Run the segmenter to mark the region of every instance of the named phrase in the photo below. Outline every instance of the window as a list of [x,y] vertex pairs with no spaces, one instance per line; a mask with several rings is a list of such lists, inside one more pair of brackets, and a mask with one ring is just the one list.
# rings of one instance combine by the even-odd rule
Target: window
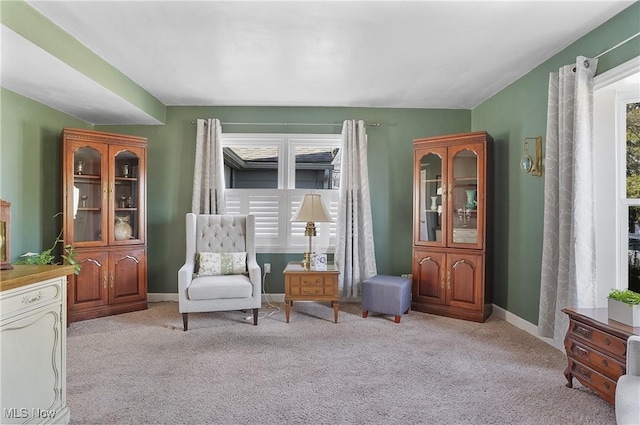
[[628,282],[628,288],[640,293],[640,98],[621,96],[618,113],[622,115],[625,144],[625,188],[622,205],[627,217],[625,235],[627,249],[626,262],[627,279],[622,281]]
[[[639,158],[633,142],[627,149],[627,109],[640,102],[640,56],[633,59],[594,78],[594,133],[596,165],[595,173],[596,207],[597,281],[597,307],[606,307],[607,296],[612,289],[623,289],[629,286],[633,277],[629,275],[629,259],[634,259],[637,243],[635,225],[635,216],[640,217],[640,193],[634,195],[632,183],[640,170],[634,163]],[[610,231],[613,227],[618,231]]]
[[225,196],[228,214],[253,214],[256,218],[256,243],[259,252],[302,252],[308,243],[308,238],[304,236],[305,223],[289,222],[305,193],[312,191],[320,194],[334,221],[330,223],[316,223],[317,236],[313,238],[314,250],[321,252],[334,252],[338,201],[340,135],[328,134],[319,135],[261,134],[222,134],[226,187]]

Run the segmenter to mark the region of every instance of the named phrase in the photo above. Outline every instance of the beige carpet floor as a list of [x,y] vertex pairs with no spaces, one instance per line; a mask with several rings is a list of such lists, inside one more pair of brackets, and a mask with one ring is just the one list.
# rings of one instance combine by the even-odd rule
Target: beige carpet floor
[[190,330],[184,333],[176,302],[151,303],[148,310],[70,324],[68,332],[67,398],[73,424],[467,424],[615,424],[614,408],[575,381],[573,390],[566,387],[563,371],[567,363],[564,354],[514,326],[492,317],[484,325],[411,311],[396,325],[391,317],[375,315],[363,320],[358,304],[341,304],[339,323],[334,325],[329,304],[295,303],[289,324],[285,323],[284,312],[262,308],[260,323],[254,327],[242,311],[190,314]]

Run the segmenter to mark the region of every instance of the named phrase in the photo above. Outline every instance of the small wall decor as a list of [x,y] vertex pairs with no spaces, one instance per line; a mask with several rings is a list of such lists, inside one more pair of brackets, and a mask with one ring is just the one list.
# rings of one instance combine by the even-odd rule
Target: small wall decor
[[10,209],[11,203],[0,199],[0,270],[13,269],[11,264],[10,235]]
[[[524,149],[524,154],[520,161],[520,167],[522,171],[538,177],[542,175],[542,138],[541,136],[533,138],[525,138],[523,149]],[[529,145],[529,140],[534,140],[535,148],[534,157],[530,156],[528,151]]]

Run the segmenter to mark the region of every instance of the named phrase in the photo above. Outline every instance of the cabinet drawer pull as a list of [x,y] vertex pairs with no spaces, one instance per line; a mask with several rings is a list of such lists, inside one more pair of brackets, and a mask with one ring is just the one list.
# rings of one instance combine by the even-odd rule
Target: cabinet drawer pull
[[605,341],[604,341],[606,345],[610,345],[611,343],[611,342],[609,338],[606,338]]
[[610,384],[608,382],[604,382],[604,386],[608,391],[610,388]]
[[42,291],[38,291],[38,293],[36,294],[31,294],[23,296],[22,303],[25,304],[32,304],[30,303],[36,302],[40,300],[44,297],[44,293]]
[[576,364],[574,366],[574,371],[578,374],[582,376],[587,379],[591,379],[591,371],[587,369]]
[[578,346],[574,345],[572,351],[576,354],[583,358],[589,357],[588,356],[588,351]]
[[608,367],[608,362],[605,358],[602,362],[602,364],[606,367]]
[[578,325],[576,325],[574,329],[574,332],[583,336],[589,339],[591,339],[592,335],[591,331]]

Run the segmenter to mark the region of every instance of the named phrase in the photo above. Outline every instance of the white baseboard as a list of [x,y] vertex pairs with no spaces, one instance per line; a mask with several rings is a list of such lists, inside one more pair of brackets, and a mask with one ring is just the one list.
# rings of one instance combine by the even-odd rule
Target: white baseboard
[[[148,302],[163,302],[167,301],[174,302],[178,302],[178,293],[148,293],[147,298]],[[280,294],[262,294],[262,302],[266,305],[270,299],[271,303],[272,302],[284,303],[284,293]],[[269,300],[267,298],[268,295]]]
[[552,338],[543,337],[538,334],[538,326],[533,324],[522,318],[494,304],[493,305],[493,315],[496,317],[501,319],[534,336],[555,348]]
[[178,302],[178,294],[176,293],[149,293],[148,292],[147,297],[148,302],[160,302],[169,301]]

